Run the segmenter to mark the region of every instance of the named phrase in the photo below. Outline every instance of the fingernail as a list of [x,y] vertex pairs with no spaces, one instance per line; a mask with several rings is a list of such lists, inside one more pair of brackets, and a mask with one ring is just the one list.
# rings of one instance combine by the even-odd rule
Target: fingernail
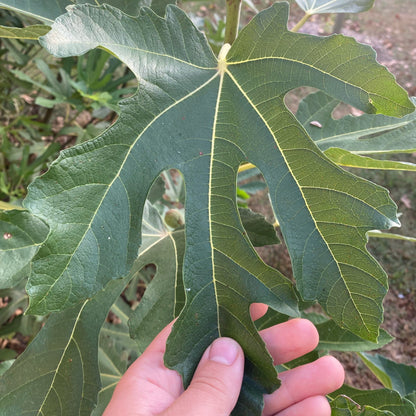
[[235,341],[229,338],[220,338],[215,340],[211,346],[209,354],[209,360],[213,361],[227,365],[233,364],[236,359],[239,350],[238,345]]

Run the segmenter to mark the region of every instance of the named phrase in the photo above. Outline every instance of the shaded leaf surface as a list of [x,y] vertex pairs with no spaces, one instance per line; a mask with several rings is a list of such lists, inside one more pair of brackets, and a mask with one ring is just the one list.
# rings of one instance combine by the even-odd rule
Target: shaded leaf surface
[[[139,258],[134,267],[139,269],[149,263],[156,264],[156,274],[146,289],[145,293],[139,304],[133,313],[129,323],[131,337],[137,341],[139,355],[143,352],[159,332],[179,314],[185,303],[185,295],[182,280],[182,265],[185,249],[185,233],[184,229],[169,231],[165,225],[157,210],[150,203],[146,202],[143,216],[142,229],[143,242],[139,252]],[[276,244],[278,240],[273,226],[266,221],[264,217],[247,209],[239,209],[243,226],[253,244],[258,243]]]
[[246,231],[251,242],[255,247],[260,247],[266,245],[278,244],[280,241],[272,224],[268,223],[262,215],[254,212],[249,209],[241,208],[240,207],[239,212],[243,226]]
[[54,415],[77,416],[82,415],[89,416],[95,405],[101,385],[98,367],[98,336],[103,322],[112,304],[120,294],[127,281],[121,279],[109,283],[105,292],[101,292],[97,296],[74,307],[52,315],[37,336],[3,376],[0,385],[0,406],[1,414],[8,415]]
[[[58,19],[42,42],[50,52],[60,56],[81,54],[98,46],[109,49],[131,68],[140,81],[139,94],[121,103],[122,111],[117,123],[95,140],[64,151],[47,174],[32,184],[25,205],[35,213],[49,220],[52,230],[47,242],[37,256],[28,286],[31,298],[30,312],[41,314],[71,306],[101,290],[110,280],[126,274],[137,256],[145,198],[153,182],[164,169],[175,168],[183,173],[186,185],[186,248],[183,267],[186,302],[168,341],[166,363],[181,372],[187,385],[203,351],[217,336],[232,336],[243,346],[247,358],[246,374],[258,413],[262,392],[274,390],[278,385],[272,361],[249,315],[249,304],[262,301],[280,312],[292,316],[297,314],[297,302],[290,282],[259,259],[243,229],[235,198],[238,167],[249,160],[261,170],[269,187],[273,206],[291,255],[298,287],[304,299],[318,300],[337,322],[363,337],[376,340],[382,313],[381,301],[386,291],[386,275],[364,248],[368,229],[387,228],[396,223],[396,209],[385,190],[343,171],[323,156],[284,104],[284,96],[289,90],[302,85],[317,87],[365,111],[401,115],[412,111],[413,105],[385,68],[377,64],[371,49],[343,36],[321,38],[287,32],[288,4],[279,3],[255,17],[241,33],[226,57],[215,58],[204,37],[178,8],[169,6],[164,20],[148,9],[142,9],[139,18],[131,18],[111,7],[79,6]],[[65,209],[69,201],[77,201],[70,211]],[[237,414],[253,414],[247,406]],[[309,51],[320,50],[325,59]]]
[[142,230],[143,243],[140,250],[138,262],[134,265],[138,269],[152,262],[156,267],[156,274],[148,286],[142,299],[129,320],[130,336],[137,341],[139,355],[143,352],[159,332],[179,314],[184,304],[184,290],[181,282],[182,264],[185,245],[184,236],[184,230],[169,232],[163,222],[157,211],[150,203],[146,203],[144,212]]
[[369,406],[362,407],[358,404],[351,400],[347,397],[343,396],[339,396],[331,402],[331,416],[394,416],[394,412],[379,410]]
[[365,11],[370,9],[374,5],[374,0],[296,0],[297,4],[308,14],[330,13],[357,13]]
[[27,267],[41,245],[47,238],[49,231],[49,227],[39,218],[32,215],[28,211],[14,210],[1,212],[0,213],[0,288],[9,288],[15,286],[24,276],[23,271],[29,272]]

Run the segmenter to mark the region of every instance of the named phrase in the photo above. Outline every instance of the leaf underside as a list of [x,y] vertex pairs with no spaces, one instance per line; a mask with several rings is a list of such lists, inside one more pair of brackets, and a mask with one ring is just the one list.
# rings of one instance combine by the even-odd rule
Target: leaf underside
[[[379,114],[375,115],[365,114],[359,117],[354,117],[349,115],[337,120],[332,117],[332,113],[340,102],[320,91],[309,95],[300,102],[296,117],[320,149],[335,163],[339,165],[359,168],[372,169],[416,171],[416,165],[411,163],[376,159],[370,156],[378,154],[412,152],[416,151],[416,138],[414,132],[416,121],[416,111],[401,118],[390,117]],[[414,96],[411,102],[415,102]]]
[[[260,169],[269,187],[272,205],[290,253],[298,289],[305,300],[318,300],[335,321],[361,337],[375,341],[382,318],[381,304],[387,285],[385,273],[365,249],[367,231],[397,225],[396,208],[384,189],[343,171],[323,155],[284,104],[285,93],[299,86],[310,85],[367,112],[401,116],[413,110],[413,105],[385,68],[376,63],[374,50],[343,36],[322,38],[287,32],[288,4],[278,3],[256,16],[240,34],[224,61],[216,59],[203,36],[180,9],[169,5],[164,20],[145,7],[137,18],[132,18],[109,6],[97,7],[86,5],[75,7],[55,22],[51,31],[40,42],[56,56],[78,55],[98,46],[108,49],[126,63],[139,79],[140,86],[137,95],[121,103],[121,114],[118,122],[96,139],[64,151],[48,172],[30,186],[25,206],[38,216],[47,220],[51,228],[50,236],[36,257],[27,289],[31,299],[29,313],[43,314],[71,307],[100,291],[112,279],[126,275],[136,257],[141,242],[140,231],[146,196],[153,182],[164,169],[175,168],[183,173],[186,185],[186,246],[183,268],[186,303],[169,337],[166,363],[181,372],[187,385],[203,351],[217,336],[232,336],[243,346],[247,359],[246,371],[247,391],[261,401],[261,393],[273,391],[278,385],[272,361],[248,313],[252,302],[262,302],[287,315],[297,316],[297,302],[291,283],[277,271],[265,265],[256,254],[242,225],[236,201],[236,179],[240,164],[249,161]],[[239,414],[257,414],[242,403]]]
[[365,11],[370,9],[374,5],[374,0],[296,0],[297,4],[308,14],[333,13],[357,13]]
[[40,219],[32,215],[28,211],[14,210],[0,212],[0,263],[2,267],[0,269],[0,289],[14,287],[24,276],[23,272],[29,264],[41,245],[47,238],[49,231],[48,225]]

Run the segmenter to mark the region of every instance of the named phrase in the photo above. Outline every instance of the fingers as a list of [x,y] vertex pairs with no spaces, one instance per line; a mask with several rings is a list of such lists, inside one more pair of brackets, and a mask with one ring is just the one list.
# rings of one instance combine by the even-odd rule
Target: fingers
[[268,307],[266,304],[258,303],[254,303],[250,305],[250,314],[253,321],[255,321],[265,315],[268,309]]
[[[342,386],[344,379],[344,371],[340,363],[334,357],[328,356],[324,356],[314,362],[280,373],[279,377],[282,382],[281,386],[274,394],[264,396],[265,404],[263,415],[270,416],[275,414],[284,410],[288,412],[290,407],[296,404],[297,406],[306,399],[316,396],[324,396]],[[294,414],[311,414],[299,412]],[[309,402],[305,402],[302,406],[306,406]],[[286,415],[293,415],[290,412]]]
[[275,365],[286,363],[311,351],[318,345],[319,339],[319,335],[314,325],[309,320],[303,319],[294,319],[259,332],[274,360]]
[[242,382],[244,367],[244,355],[242,350],[238,343],[229,338],[219,338],[210,346],[204,354],[200,362],[189,387],[162,415],[165,416],[192,416],[196,415],[201,416],[229,416],[237,401],[240,391]]
[[166,341],[171,331],[173,322],[161,331],[144,352],[128,369],[119,382],[113,394],[112,398],[103,415],[104,416],[124,416],[127,414],[126,409],[132,410],[129,414],[133,414],[134,409],[138,409],[145,414],[158,414],[170,406],[174,401],[183,391],[182,380],[179,374],[175,371],[165,368],[163,358],[166,347]]
[[331,416],[331,410],[328,400],[323,396],[313,396],[315,397],[310,397],[302,401],[297,403],[286,409],[280,412],[275,416],[297,416],[301,415],[314,416]]

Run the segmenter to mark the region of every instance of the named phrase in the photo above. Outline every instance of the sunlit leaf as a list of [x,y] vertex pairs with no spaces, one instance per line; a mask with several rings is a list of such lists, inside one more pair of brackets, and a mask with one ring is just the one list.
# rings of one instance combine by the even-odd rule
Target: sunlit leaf
[[311,15],[321,13],[357,13],[365,11],[370,9],[374,5],[374,0],[296,0],[297,4],[307,13]]

